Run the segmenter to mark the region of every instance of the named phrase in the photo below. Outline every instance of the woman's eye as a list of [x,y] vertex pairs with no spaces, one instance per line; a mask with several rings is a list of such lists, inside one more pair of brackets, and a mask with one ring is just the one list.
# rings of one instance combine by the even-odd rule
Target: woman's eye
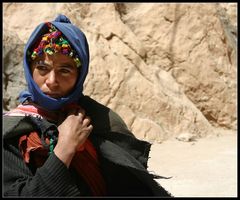
[[41,65],[37,65],[36,68],[40,71],[47,71],[48,70],[47,66]]
[[59,70],[63,73],[70,73],[70,71],[65,69],[64,69]]
[[64,74],[70,74],[71,72],[71,70],[70,69],[66,67],[67,68],[64,67],[60,69],[60,72]]

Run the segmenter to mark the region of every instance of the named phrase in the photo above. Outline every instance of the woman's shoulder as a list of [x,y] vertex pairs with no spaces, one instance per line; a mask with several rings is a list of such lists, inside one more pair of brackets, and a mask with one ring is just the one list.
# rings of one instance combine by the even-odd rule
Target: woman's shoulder
[[38,118],[30,115],[20,116],[3,115],[3,140],[8,139],[21,136],[21,135],[32,132],[33,131],[40,131],[41,133],[49,129],[49,128],[55,126],[56,125],[43,118]]
[[102,129],[104,128],[105,130],[107,129],[114,132],[118,132],[130,134],[132,135],[132,134],[128,129],[127,125],[119,114],[110,108],[95,100],[88,96],[84,96],[81,100],[81,104],[86,111],[90,116],[95,126]]

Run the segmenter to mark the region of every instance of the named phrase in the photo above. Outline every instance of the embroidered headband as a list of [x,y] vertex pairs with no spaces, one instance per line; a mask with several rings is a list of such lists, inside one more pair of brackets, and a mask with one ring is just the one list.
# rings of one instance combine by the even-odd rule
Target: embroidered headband
[[59,52],[72,58],[75,62],[77,67],[79,67],[81,66],[81,62],[77,54],[73,48],[72,48],[67,39],[65,39],[61,32],[52,24],[49,22],[47,22],[46,25],[48,26],[49,30],[49,32],[43,35],[40,42],[37,45],[34,49],[30,57],[31,57],[32,60],[35,60],[37,56],[43,55],[44,52],[50,55]]

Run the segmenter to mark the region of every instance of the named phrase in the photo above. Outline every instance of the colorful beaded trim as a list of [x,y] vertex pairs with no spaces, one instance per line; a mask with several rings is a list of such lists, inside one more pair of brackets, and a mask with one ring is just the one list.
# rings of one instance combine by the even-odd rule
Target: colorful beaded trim
[[54,26],[49,22],[46,23],[49,29],[49,32],[43,35],[39,44],[38,43],[36,49],[35,47],[31,55],[31,59],[35,61],[36,57],[42,55],[44,52],[50,55],[59,52],[63,54],[72,57],[75,62],[78,68],[79,66],[80,68],[81,64],[80,60],[74,49],[72,48],[67,39],[65,39],[61,32]]

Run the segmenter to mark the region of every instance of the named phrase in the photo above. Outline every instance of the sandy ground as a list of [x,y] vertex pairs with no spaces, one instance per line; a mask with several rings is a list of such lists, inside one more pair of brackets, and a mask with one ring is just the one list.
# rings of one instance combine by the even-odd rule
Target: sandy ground
[[159,144],[153,144],[151,149],[149,162],[148,165],[148,170],[154,172],[163,177],[172,177],[168,179],[159,178],[161,179],[156,179],[161,185],[175,197],[237,197],[237,134],[233,132],[223,132],[218,134],[218,136],[211,136],[191,142],[178,141],[177,139],[172,139]]

